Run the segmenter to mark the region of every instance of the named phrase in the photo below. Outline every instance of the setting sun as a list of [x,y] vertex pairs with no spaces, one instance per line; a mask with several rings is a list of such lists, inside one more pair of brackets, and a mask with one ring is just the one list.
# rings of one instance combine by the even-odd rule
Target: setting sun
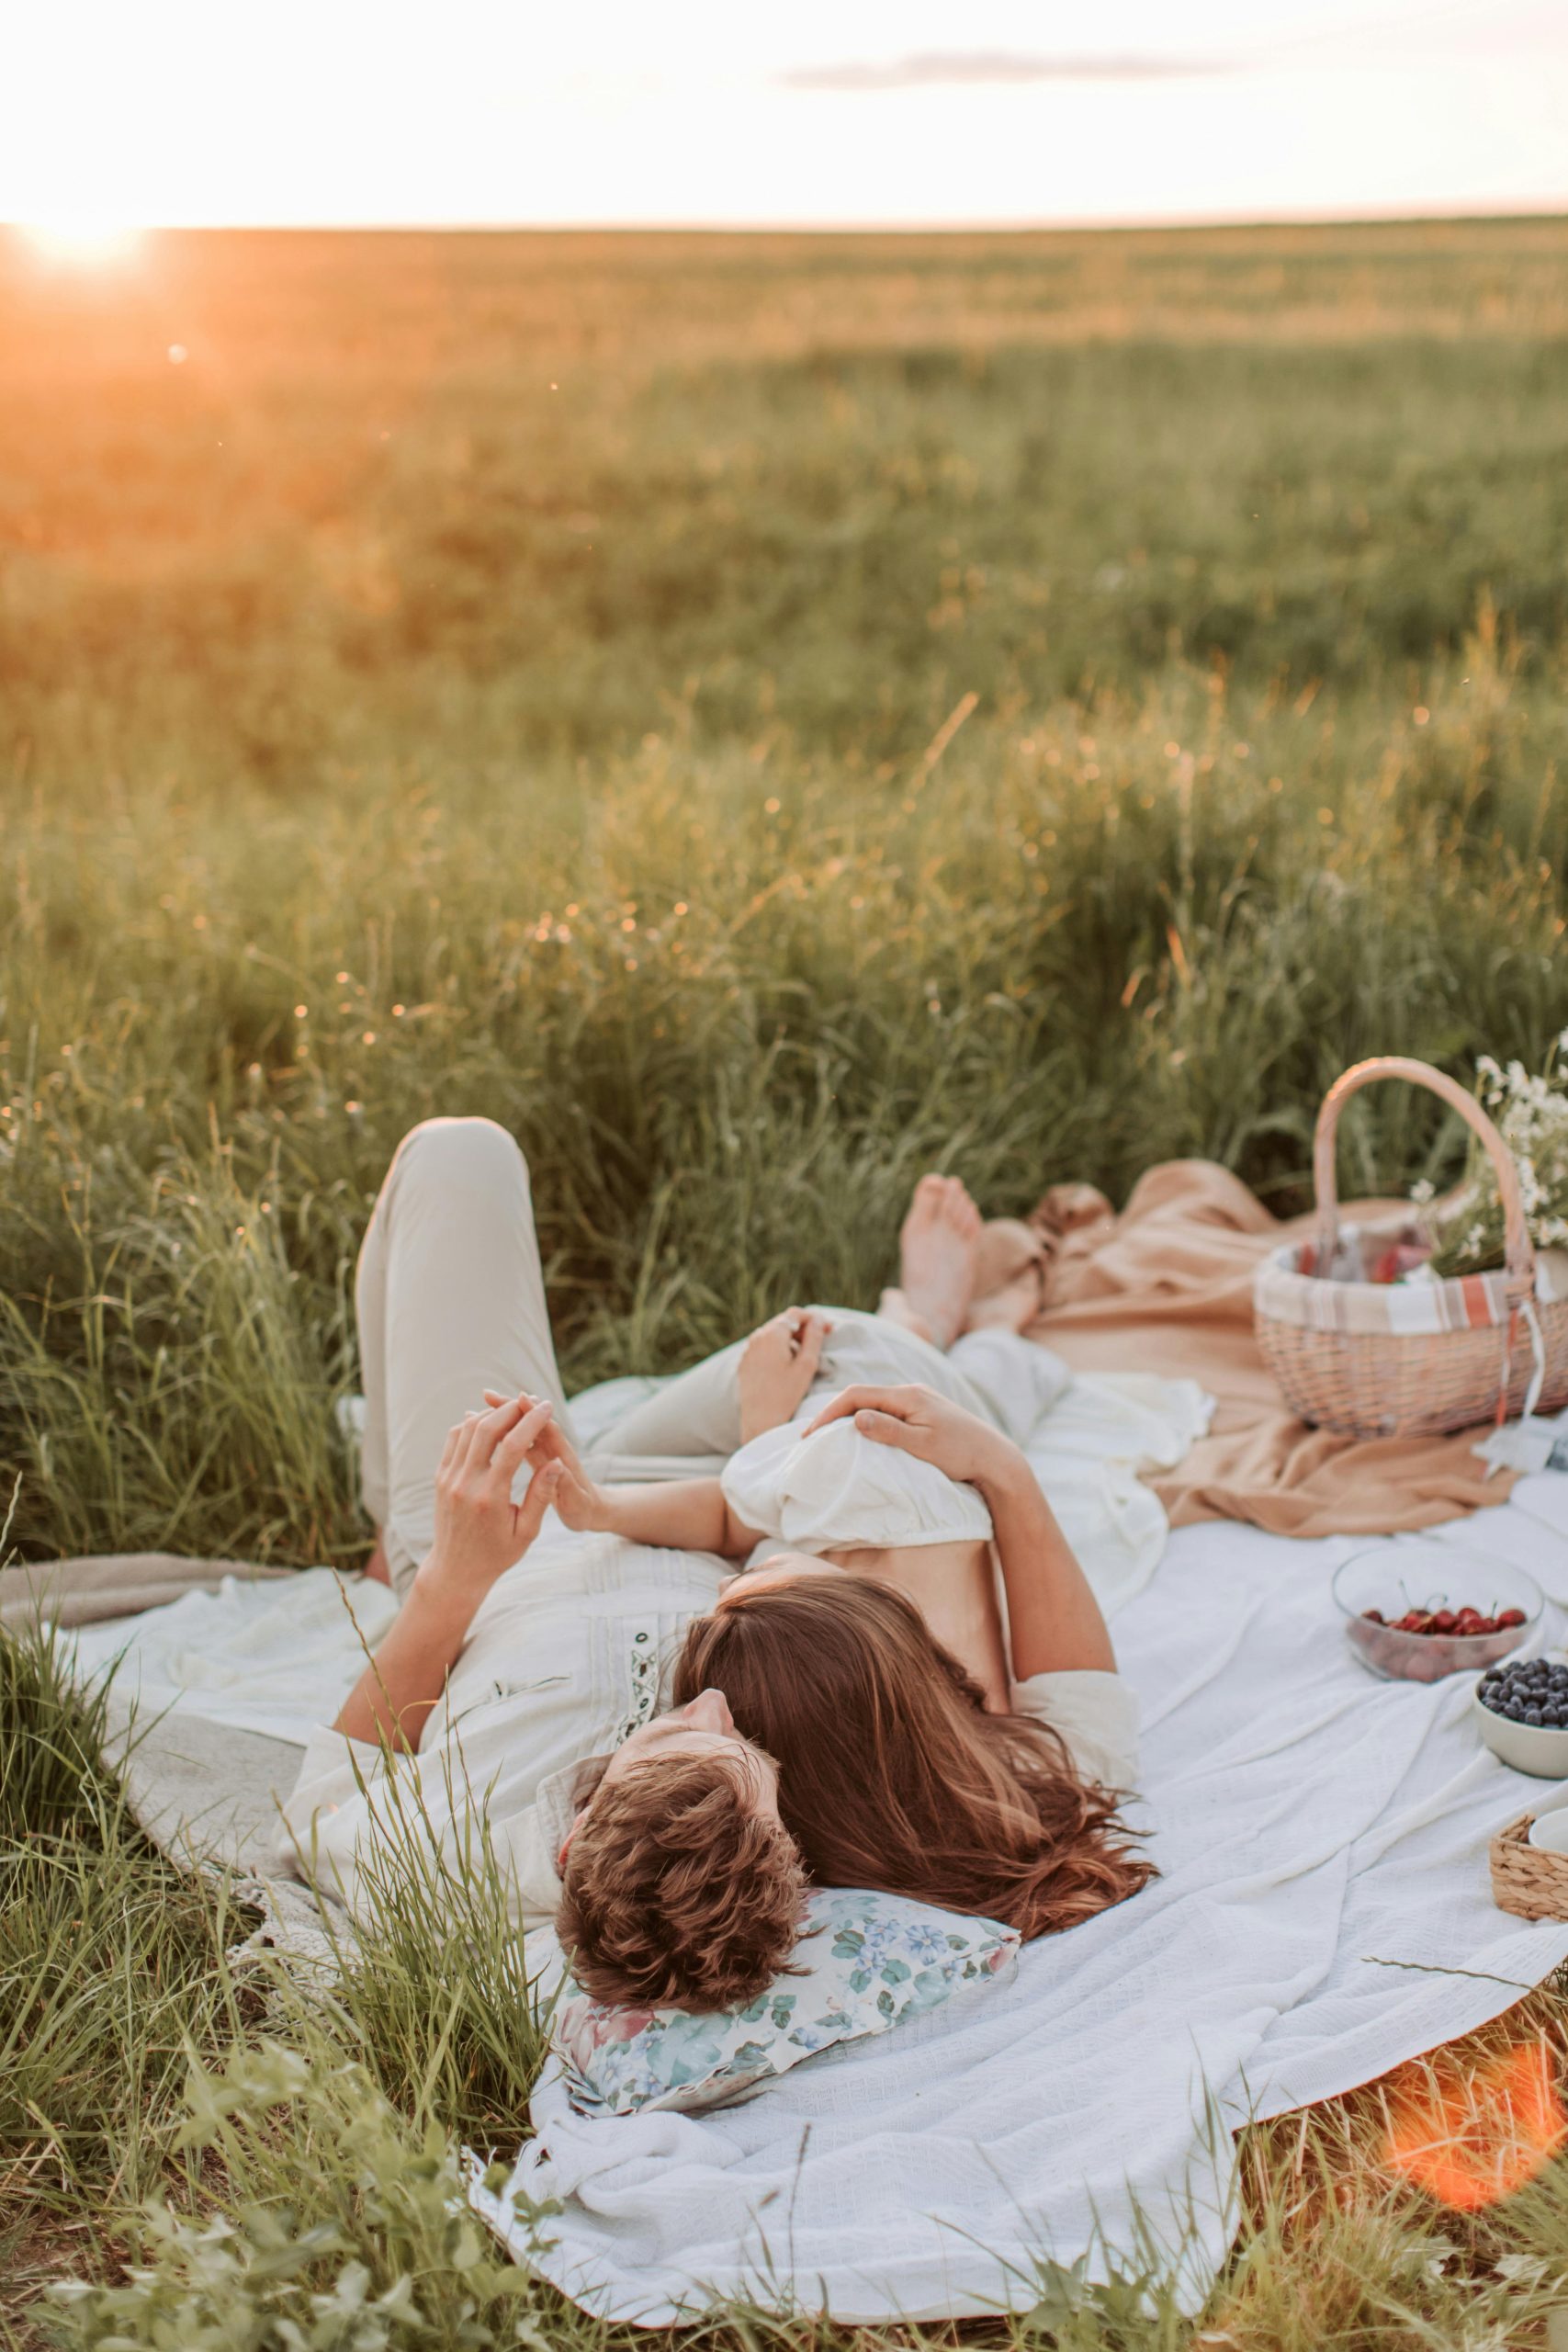
[[38,258],[55,266],[78,268],[101,268],[123,265],[138,256],[145,233],[141,225],[97,217],[83,216],[17,224],[19,236]]

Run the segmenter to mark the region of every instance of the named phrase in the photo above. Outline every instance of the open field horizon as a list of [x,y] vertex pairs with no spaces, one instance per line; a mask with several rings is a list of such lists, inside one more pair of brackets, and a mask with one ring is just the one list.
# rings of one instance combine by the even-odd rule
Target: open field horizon
[[[1418,1054],[1469,1080],[1481,1051],[1538,1066],[1568,1018],[1564,690],[1568,668],[1568,219],[955,236],[168,232],[124,274],[51,274],[0,241],[0,1509],[17,1557],[126,1549],[354,1566],[371,1544],[332,1408],[358,1384],[350,1297],[355,1248],[399,1136],[434,1112],[489,1113],[525,1146],[567,1383],[682,1364],[797,1297],[874,1301],[915,1175],[952,1167],[995,1214],[1079,1176],[1122,1198],[1144,1167],[1181,1153],[1219,1158],[1281,1210],[1304,1204],[1316,1105],[1344,1065],[1373,1051]],[[606,2345],[612,2335],[475,2263],[444,2200],[455,2141],[514,2118],[536,2060],[417,1922],[382,1921],[340,2015],[275,2010],[271,2029],[310,2065],[257,2049],[257,2005],[220,1961],[233,1920],[148,1853],[46,1668],[1,1645],[0,2325],[36,2344],[40,2282],[145,2248],[157,2280],[50,2322],[63,2343],[287,2341],[258,2311],[317,2324],[306,2290],[362,2258],[378,2293],[415,2271],[434,2318],[351,2340]],[[1237,2352],[1534,2341],[1560,2265],[1562,2166],[1493,2214],[1441,2216],[1377,2166],[1378,2091],[1358,2107],[1248,2137],[1248,2231],[1205,2325]],[[1427,1100],[1380,1089],[1345,1122],[1343,1188],[1370,1192],[1456,1170],[1460,1139]],[[1128,2352],[1191,2340],[1132,2290],[1015,2338]],[[226,2253],[147,2230],[127,2209],[153,2191],[250,2215]],[[321,2199],[333,2243],[279,2254],[267,2215]],[[739,2316],[709,2333],[728,2346],[850,2340]],[[196,2083],[194,2140],[179,2154],[187,2052],[234,2071],[231,2096]],[[1562,2002],[1542,1993],[1530,2016],[1561,2057]]]

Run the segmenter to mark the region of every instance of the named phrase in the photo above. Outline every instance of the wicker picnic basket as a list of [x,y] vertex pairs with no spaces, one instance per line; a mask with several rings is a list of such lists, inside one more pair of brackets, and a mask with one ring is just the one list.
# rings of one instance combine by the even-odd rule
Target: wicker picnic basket
[[1529,1919],[1568,1919],[1568,1857],[1530,1847],[1528,1837],[1535,1816],[1528,1812],[1495,1834],[1490,1842],[1489,1854],[1494,1903],[1504,1911]]
[[[1307,1421],[1360,1438],[1444,1432],[1522,1411],[1540,1359],[1544,1370],[1533,1409],[1546,1412],[1568,1403],[1568,1284],[1556,1254],[1539,1260],[1529,1232],[1517,1170],[1498,1129],[1472,1096],[1439,1070],[1411,1057],[1370,1058],[1344,1072],[1324,1098],[1314,1137],[1315,1234],[1311,1239],[1276,1249],[1258,1272],[1254,1316],[1260,1349],[1288,1403]],[[1428,1088],[1461,1115],[1484,1146],[1496,1172],[1506,1225],[1505,1267],[1484,1274],[1396,1283],[1370,1279],[1391,1245],[1418,1237],[1412,1219],[1364,1228],[1339,1226],[1336,1181],[1336,1136],[1340,1110],[1351,1095],[1371,1082],[1396,1078]]]

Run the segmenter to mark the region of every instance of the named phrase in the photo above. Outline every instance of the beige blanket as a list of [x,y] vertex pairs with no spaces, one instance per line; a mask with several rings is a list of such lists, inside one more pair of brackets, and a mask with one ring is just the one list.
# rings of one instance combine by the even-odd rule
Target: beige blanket
[[130,1615],[179,1599],[191,1590],[217,1591],[226,1575],[249,1579],[280,1578],[294,1571],[229,1561],[200,1560],[163,1554],[132,1554],[88,1556],[0,1569],[0,1626],[15,1632],[42,1618],[67,1628]]
[[[1244,1520],[1272,1532],[1304,1538],[1417,1529],[1506,1498],[1514,1481],[1507,1472],[1488,1478],[1472,1449],[1478,1433],[1359,1442],[1310,1427],[1289,1413],[1263,1362],[1253,1331],[1252,1283],[1256,1267],[1268,1250],[1308,1227],[1309,1218],[1282,1224],[1234,1176],[1217,1164],[1188,1159],[1157,1165],[1141,1179],[1119,1217],[1100,1193],[1087,1185],[1058,1185],[1046,1193],[1031,1219],[1052,1252],[1044,1308],[1030,1332],[1081,1371],[1137,1371],[1195,1378],[1219,1400],[1212,1429],[1174,1471],[1150,1480],[1175,1525],[1216,1519]],[[1346,1205],[1347,1216],[1392,1216],[1405,1204],[1365,1201]]]

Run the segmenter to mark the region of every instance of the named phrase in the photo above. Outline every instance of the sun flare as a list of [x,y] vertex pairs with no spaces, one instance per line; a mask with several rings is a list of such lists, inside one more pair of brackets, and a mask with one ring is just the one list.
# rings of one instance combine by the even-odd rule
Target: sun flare
[[39,259],[53,266],[85,269],[108,268],[122,266],[137,257],[145,233],[139,224],[100,217],[82,216],[18,224],[18,232],[24,243]]
[[1547,2046],[1540,2041],[1513,2049],[1468,2070],[1445,2052],[1422,2064],[1412,2089],[1394,2093],[1384,2154],[1392,2169],[1456,2211],[1477,2211],[1512,2194],[1538,2174],[1568,2135],[1568,2128]]

